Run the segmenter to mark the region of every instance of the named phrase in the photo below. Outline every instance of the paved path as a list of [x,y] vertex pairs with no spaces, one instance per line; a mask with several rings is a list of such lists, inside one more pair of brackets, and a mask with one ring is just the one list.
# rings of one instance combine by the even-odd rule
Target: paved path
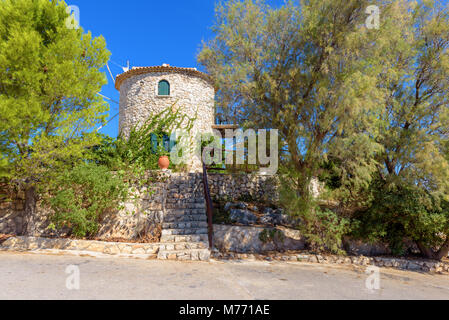
[[[104,259],[83,257],[8,253],[0,252],[0,299],[198,299],[379,299],[449,299],[449,276],[381,269],[381,289],[371,293],[365,286],[366,275],[363,269],[333,266],[327,267],[315,264],[268,262],[177,262],[154,260],[133,260],[117,258]],[[66,268],[70,265],[78,266],[80,273],[80,290],[67,290],[66,285],[67,278],[75,274],[66,274]]]

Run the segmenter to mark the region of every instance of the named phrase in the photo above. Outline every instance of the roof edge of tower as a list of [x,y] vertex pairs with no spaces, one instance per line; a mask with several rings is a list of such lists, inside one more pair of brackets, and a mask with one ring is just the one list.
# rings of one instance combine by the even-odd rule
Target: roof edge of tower
[[122,84],[125,80],[137,75],[152,73],[162,72],[169,73],[180,73],[189,75],[196,76],[204,80],[213,86],[214,84],[212,78],[207,74],[199,71],[195,68],[191,68],[173,67],[165,64],[161,66],[139,67],[134,67],[130,70],[121,74],[119,74],[116,78],[115,84],[115,88],[119,91]]

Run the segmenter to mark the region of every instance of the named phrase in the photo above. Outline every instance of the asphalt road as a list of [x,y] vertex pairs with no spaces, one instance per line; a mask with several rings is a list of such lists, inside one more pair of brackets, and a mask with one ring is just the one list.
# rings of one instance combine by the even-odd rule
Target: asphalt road
[[213,299],[287,299],[291,300],[304,299],[449,299],[449,277],[444,275],[432,275],[414,272],[380,269],[380,290],[367,290],[365,283],[368,276],[363,268],[330,267],[314,264],[279,262],[225,262],[213,261],[209,263],[199,262],[185,262],[150,260],[134,260],[118,258],[109,258],[105,259],[73,256],[22,254],[0,252],[0,299],[165,299],[175,300],[182,299],[206,300]]

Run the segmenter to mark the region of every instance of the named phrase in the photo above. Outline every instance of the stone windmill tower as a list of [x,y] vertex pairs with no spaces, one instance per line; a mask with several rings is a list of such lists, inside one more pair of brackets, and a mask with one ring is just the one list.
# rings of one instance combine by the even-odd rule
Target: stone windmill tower
[[[182,114],[195,119],[190,134],[193,138],[198,134],[211,133],[214,126],[215,113],[214,105],[215,91],[212,81],[208,75],[199,71],[195,68],[185,68],[175,67],[165,64],[161,66],[145,67],[136,67],[117,76],[115,87],[120,93],[119,131],[126,137],[133,126],[139,125],[153,115],[159,113],[173,105]],[[191,172],[199,171],[201,167],[201,161],[198,156],[193,156],[187,164]]]

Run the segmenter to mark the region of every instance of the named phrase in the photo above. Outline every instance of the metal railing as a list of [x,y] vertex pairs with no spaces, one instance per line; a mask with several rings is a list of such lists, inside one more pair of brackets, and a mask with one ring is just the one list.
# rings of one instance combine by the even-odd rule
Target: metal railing
[[208,222],[208,236],[210,250],[214,248],[213,231],[213,205],[211,197],[210,192],[207,174],[207,168],[203,161],[203,181],[204,193],[206,201],[207,220]]

